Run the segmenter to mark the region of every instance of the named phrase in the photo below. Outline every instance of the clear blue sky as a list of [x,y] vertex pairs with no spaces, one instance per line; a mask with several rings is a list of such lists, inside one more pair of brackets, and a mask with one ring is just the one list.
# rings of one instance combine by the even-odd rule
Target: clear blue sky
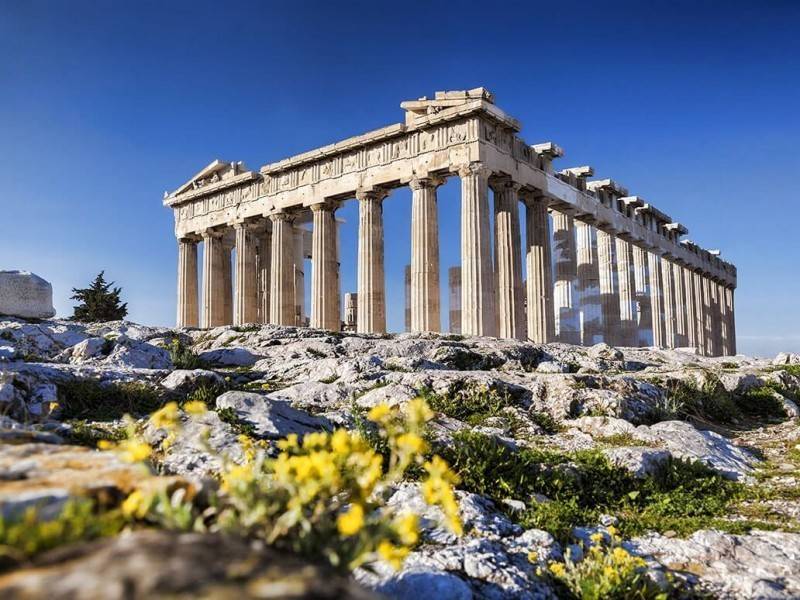
[[[690,227],[690,238],[708,248],[718,248],[738,266],[737,325],[740,351],[761,354],[800,349],[800,259],[797,181],[800,169],[800,2],[643,2],[349,2],[109,2],[0,0],[0,268],[30,269],[52,282],[59,315],[71,315],[70,287],[85,284],[101,269],[123,286],[133,321],[174,324],[176,253],[171,212],[161,206],[163,190],[173,190],[213,159],[242,160],[253,170],[267,162],[402,120],[399,102],[442,90],[485,86],[495,93],[498,105],[524,123],[523,136],[529,143],[553,140],[566,149],[560,168],[591,163],[599,177],[613,177]],[[402,268],[409,259],[409,196],[404,190],[387,199],[387,278],[390,328],[402,328]],[[442,267],[457,263],[457,181],[442,189]],[[348,221],[343,234],[343,290],[355,289],[355,207],[349,204],[340,212]]]

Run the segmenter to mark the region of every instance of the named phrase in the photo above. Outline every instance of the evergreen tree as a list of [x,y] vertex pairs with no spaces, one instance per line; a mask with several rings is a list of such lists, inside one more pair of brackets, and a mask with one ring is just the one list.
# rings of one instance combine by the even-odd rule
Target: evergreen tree
[[89,287],[83,289],[73,288],[71,299],[81,302],[74,309],[72,320],[83,322],[104,322],[124,319],[127,314],[127,303],[120,303],[121,287],[112,288],[114,282],[107,283],[104,278],[104,271],[101,271]]

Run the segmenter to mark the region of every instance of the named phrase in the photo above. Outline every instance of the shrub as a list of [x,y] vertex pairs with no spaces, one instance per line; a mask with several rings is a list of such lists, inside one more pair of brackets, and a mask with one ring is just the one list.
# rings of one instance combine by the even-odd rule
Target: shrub
[[[427,446],[422,436],[425,424],[433,416],[424,401],[418,399],[408,404],[404,415],[384,405],[375,406],[367,415],[390,450],[387,461],[370,447],[360,434],[341,429],[331,434],[324,432],[307,434],[301,442],[295,434],[277,443],[280,452],[276,458],[269,458],[264,450],[245,437],[240,438],[247,458],[240,464],[225,462],[220,475],[221,485],[205,506],[182,489],[170,495],[163,490],[153,495],[135,490],[122,505],[123,512],[133,521],[181,529],[221,531],[257,539],[307,556],[326,560],[339,569],[351,569],[380,557],[397,568],[419,539],[417,516],[411,513],[399,513],[386,506],[385,500],[395,485],[412,465],[418,465],[426,475],[421,482],[423,496],[428,503],[440,506],[451,530],[460,535],[461,527],[453,486],[458,480],[439,456],[425,457]],[[169,403],[149,418],[153,426],[175,433],[180,423],[177,404]],[[183,407],[191,415],[203,413],[206,408],[199,402],[190,402]],[[143,442],[133,439],[128,444],[139,447]]]
[[63,411],[62,418],[67,419],[115,420],[121,418],[124,414],[139,415],[146,415],[160,407],[162,403],[158,393],[146,384],[139,382],[118,382],[102,384],[98,381],[87,379],[79,379],[58,383],[59,403]]
[[502,415],[504,409],[512,404],[507,392],[502,393],[481,385],[468,384],[462,387],[456,387],[444,394],[438,394],[427,388],[420,391],[420,395],[425,399],[431,409],[472,425],[481,425],[487,418]]
[[667,385],[667,396],[678,417],[682,419],[692,418],[704,421],[711,421],[719,423],[731,423],[742,417],[741,412],[731,394],[727,392],[715,376],[708,374],[703,384],[699,385],[693,381],[673,381]]
[[121,288],[112,288],[113,282],[107,283],[104,278],[104,271],[101,271],[89,287],[81,289],[73,287],[71,299],[77,300],[81,303],[74,308],[73,320],[83,322],[104,322],[124,319],[127,315],[127,303],[120,303]]
[[172,339],[168,349],[171,361],[176,369],[185,369],[190,370],[204,368],[206,365],[190,347],[185,345],[178,337]]
[[735,401],[737,406],[743,414],[751,418],[771,420],[778,419],[785,419],[787,415],[783,407],[783,403],[776,397],[776,393],[780,394],[781,390],[776,389],[772,384],[759,387],[751,388],[745,392],[736,396]]

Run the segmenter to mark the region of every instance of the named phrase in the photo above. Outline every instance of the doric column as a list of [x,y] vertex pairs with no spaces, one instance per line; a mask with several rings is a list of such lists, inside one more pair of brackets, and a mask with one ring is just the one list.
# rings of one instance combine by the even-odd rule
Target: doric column
[[518,195],[520,187],[508,178],[500,178],[489,181],[494,192],[495,226],[495,253],[496,307],[498,327],[497,335],[502,338],[523,339],[525,330],[523,300]]
[[709,278],[709,287],[711,294],[712,316],[712,330],[714,350],[714,356],[721,356],[724,352],[722,334],[722,322],[720,306],[720,301],[717,282],[713,279]]
[[270,323],[270,282],[271,260],[271,252],[272,236],[269,224],[260,234],[258,238],[257,255],[258,291],[258,302],[259,322],[264,323]]
[[441,328],[440,305],[440,277],[437,187],[443,183],[442,179],[433,177],[415,178],[410,181],[412,192],[410,287],[410,330],[418,332],[438,332]]
[[203,255],[203,277],[202,300],[203,307],[201,327],[206,328],[216,327],[223,324],[223,306],[224,300],[223,287],[224,283],[222,239],[218,233],[208,230],[203,233],[204,250]]
[[[296,224],[293,228],[294,249],[293,258],[293,267],[294,277],[293,281],[294,315],[294,324],[297,326],[306,326],[305,313],[305,258],[310,255],[311,238],[310,231]],[[306,247],[308,241],[308,250]]]
[[686,297],[683,276],[683,267],[677,263],[672,263],[673,286],[673,290],[675,301],[675,326],[676,346],[682,347],[688,345],[688,338],[686,314]]
[[648,251],[648,270],[652,325],[652,329],[653,345],[657,347],[666,347],[667,345],[664,316],[664,310],[661,261],[660,255],[652,251]]
[[188,238],[180,238],[178,242],[178,275],[177,292],[178,298],[176,327],[199,327],[198,294],[198,277],[197,240]]
[[223,301],[222,324],[227,325],[233,324],[233,280],[232,257],[233,244],[226,239],[224,237],[221,245],[223,280]]
[[675,307],[674,282],[672,274],[672,262],[666,257],[662,255],[661,260],[662,286],[665,335],[665,346],[673,349],[676,345],[676,330]]
[[461,181],[461,225],[462,331],[464,335],[494,336],[496,332],[492,262],[490,242],[488,191],[489,170],[481,163],[475,162],[461,167],[458,171]]
[[636,308],[634,298],[635,288],[632,273],[633,260],[631,243],[617,236],[615,244],[618,288],[620,303],[620,343],[624,346],[636,346],[637,335]]
[[575,248],[575,241],[574,220],[572,216],[558,211],[552,211],[553,227],[553,242],[555,258],[554,311],[559,342],[580,345],[580,329],[578,318],[577,304],[574,292],[575,281],[577,276],[577,266]]
[[526,258],[527,280],[527,335],[531,341],[542,344],[552,342],[555,338],[552,270],[551,261],[551,245],[548,225],[547,202],[544,197],[527,197],[525,201],[526,207]]
[[279,325],[295,325],[294,272],[294,245],[293,216],[284,212],[269,215],[272,223],[272,240],[270,281],[271,285],[270,294],[270,322]]
[[713,316],[713,300],[711,294],[710,281],[705,273],[701,273],[704,323],[705,353],[706,356],[715,356],[717,352],[715,342]]
[[727,306],[728,324],[728,354],[732,356],[737,355],[737,352],[735,318],[734,305],[734,289],[726,287],[725,290],[725,294]]
[[382,202],[387,193],[383,188],[367,191],[360,191],[356,194],[359,201],[358,275],[358,297],[357,332],[362,333],[386,333],[386,323],[384,257],[384,240],[382,210]]
[[603,338],[606,343],[613,345],[620,344],[620,331],[621,327],[620,318],[620,301],[618,291],[615,282],[615,261],[614,254],[615,236],[607,231],[597,230],[598,262],[603,325]]
[[703,283],[703,278],[701,272],[692,271],[693,287],[693,294],[695,318],[695,335],[698,352],[702,355],[707,355],[707,339],[706,320],[704,296]]
[[649,287],[647,263],[647,250],[634,244],[633,249],[634,281],[635,296],[637,307],[637,346],[647,346],[652,345],[652,317],[649,291]]
[[258,315],[258,296],[256,262],[256,237],[252,227],[243,223],[234,224],[236,244],[236,264],[235,283],[236,287],[234,313],[234,324],[256,323]]
[[600,296],[599,271],[596,241],[593,228],[587,223],[579,221],[575,224],[576,240],[577,270],[577,292],[580,304],[581,343],[587,346],[602,342],[602,308]]
[[689,347],[698,348],[698,340],[696,328],[696,316],[695,314],[696,308],[693,273],[687,265],[680,267],[683,283],[685,313],[686,335],[687,337],[686,342]]
[[727,313],[728,308],[724,285],[718,282],[713,282],[716,287],[719,307],[720,321],[720,340],[721,338],[720,351],[720,355],[729,355],[729,322]]
[[311,205],[313,218],[312,245],[311,317],[310,322],[312,327],[338,331],[341,325],[341,321],[339,313],[338,265],[336,245],[336,226],[334,216],[334,207],[327,203]]

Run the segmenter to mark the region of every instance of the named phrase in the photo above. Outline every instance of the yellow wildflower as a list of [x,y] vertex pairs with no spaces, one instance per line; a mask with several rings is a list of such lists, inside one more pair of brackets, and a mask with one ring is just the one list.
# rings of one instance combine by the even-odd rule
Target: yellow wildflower
[[617,539],[617,538],[619,531],[615,526],[611,525],[612,526],[607,527],[607,531],[609,535],[610,535],[612,539]]
[[285,439],[277,441],[277,447],[282,451],[294,450],[298,448],[298,437],[296,433],[290,433]]
[[411,424],[415,426],[422,425],[433,418],[434,414],[428,406],[425,400],[421,397],[417,397],[409,402],[405,407],[405,411]]
[[536,563],[539,559],[539,555],[537,551],[533,550],[530,550],[527,556],[528,560],[532,563]]
[[207,412],[207,408],[206,404],[202,401],[198,400],[194,400],[186,403],[183,407],[185,412],[191,415],[201,415]]
[[252,465],[248,464],[243,465],[234,465],[227,470],[223,475],[222,489],[227,492],[231,490],[231,488],[236,487],[242,484],[247,484],[253,481],[255,477],[255,474]]
[[386,404],[378,404],[371,409],[366,417],[371,421],[379,423],[383,422],[391,415],[391,411],[390,407]]
[[359,532],[364,527],[364,510],[362,504],[352,504],[348,510],[337,517],[337,529],[342,535],[351,536]]
[[564,577],[566,574],[566,568],[562,563],[552,562],[549,565],[549,569],[551,573],[557,577]]
[[173,428],[177,423],[178,417],[179,415],[177,403],[173,401],[166,404],[160,409],[152,414],[150,417],[150,422],[157,428]]
[[413,546],[419,541],[419,533],[418,516],[413,513],[407,513],[400,517],[395,526],[396,531],[402,543],[407,546]]
[[143,518],[148,512],[151,502],[151,498],[146,496],[139,490],[134,490],[125,500],[121,506],[122,514],[129,518]]
[[102,439],[98,441],[97,445],[100,450],[113,450],[117,445],[113,442],[109,440]]
[[328,443],[328,434],[325,432],[315,432],[304,435],[302,446],[304,450],[312,450],[325,447]]
[[123,461],[131,463],[141,462],[149,458],[152,452],[152,448],[144,441],[137,439],[130,439],[120,442],[117,448]]
[[350,435],[345,429],[338,429],[331,437],[331,448],[334,453],[341,455],[347,455],[351,448],[350,439]]
[[603,542],[604,540],[604,536],[601,532],[596,532],[590,536],[590,540],[595,544],[599,544]]
[[620,547],[615,547],[612,552],[612,558],[617,562],[625,562],[630,556],[628,552],[624,549]]
[[426,443],[420,436],[414,433],[405,433],[397,437],[396,441],[397,447],[400,451],[415,454],[419,454],[424,452],[426,448]]
[[400,569],[406,557],[410,552],[408,548],[397,546],[383,539],[378,546],[378,553],[380,557],[392,566],[396,570]]

